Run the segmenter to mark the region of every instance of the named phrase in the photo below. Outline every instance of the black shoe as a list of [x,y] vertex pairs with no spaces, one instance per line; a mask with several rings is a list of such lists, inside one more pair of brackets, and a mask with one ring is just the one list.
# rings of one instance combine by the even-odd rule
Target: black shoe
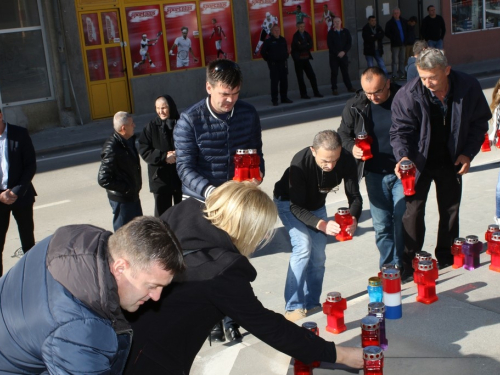
[[283,99],[282,98],[281,103],[293,103],[293,101],[291,99],[287,98]]
[[305,95],[301,95],[301,99],[311,99],[311,96],[310,98],[307,94]]
[[319,98],[323,98],[324,96],[323,95],[319,93],[315,93],[314,96],[314,97]]
[[210,333],[209,338],[210,341],[223,342],[225,341],[225,338],[223,329],[223,325],[222,321],[220,322],[218,322],[212,329]]
[[334,89],[336,90],[332,90],[332,95],[337,96],[339,95],[338,90]]
[[272,104],[274,106],[278,106],[278,102],[277,101],[273,101]]
[[439,270],[449,267],[453,265],[453,262],[445,261],[441,261],[443,262],[438,261],[437,264]]
[[234,326],[230,326],[229,328],[225,330],[225,335],[227,340],[230,341],[238,341],[238,342],[242,341],[242,336],[238,328]]

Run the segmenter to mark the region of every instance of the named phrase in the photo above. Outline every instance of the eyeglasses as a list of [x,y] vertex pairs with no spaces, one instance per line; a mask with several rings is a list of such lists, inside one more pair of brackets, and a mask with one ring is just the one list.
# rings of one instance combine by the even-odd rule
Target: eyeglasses
[[212,71],[215,72],[222,72],[228,70],[240,70],[240,69],[239,65],[232,61],[228,60],[221,60],[216,64]]
[[385,89],[387,85],[388,81],[387,79],[383,87],[380,89],[372,93],[369,93],[365,91],[363,91],[366,96],[369,97],[373,96],[377,96],[377,97],[381,95]]

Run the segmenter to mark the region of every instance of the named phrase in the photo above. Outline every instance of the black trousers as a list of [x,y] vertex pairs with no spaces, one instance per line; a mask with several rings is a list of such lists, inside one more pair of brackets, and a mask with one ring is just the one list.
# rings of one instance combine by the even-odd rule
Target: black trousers
[[307,95],[307,90],[306,85],[304,79],[303,73],[305,73],[311,84],[313,91],[315,95],[319,94],[316,77],[312,67],[310,63],[309,59],[298,59],[294,61],[294,66],[297,79],[299,87],[300,95],[303,96]]
[[271,98],[273,103],[278,102],[278,84],[279,86],[279,92],[281,100],[287,99],[288,80],[287,82],[288,69],[286,61],[282,62],[269,62],[268,64],[270,72],[271,90]]
[[16,220],[22,248],[25,253],[35,245],[34,232],[33,209],[33,203],[27,205],[17,206],[16,204],[12,205],[7,205],[3,203],[0,203],[0,276],[3,272],[2,253],[3,253],[7,231],[9,226],[11,212]]
[[342,75],[343,81],[347,89],[349,90],[353,88],[348,72],[348,59],[346,54],[341,58],[335,55],[329,54],[329,62],[331,73],[331,86],[332,90],[337,90],[337,83],[338,69],[340,69]]
[[168,208],[172,207],[172,199],[174,204],[180,203],[182,200],[182,191],[181,190],[171,193],[153,194],[155,202],[154,213],[154,217],[160,217]]
[[433,169],[425,168],[419,178],[415,187],[416,195],[406,197],[406,211],[403,217],[403,221],[405,240],[405,245],[403,263],[405,269],[411,270],[411,263],[416,253],[422,250],[426,231],[425,222],[425,207],[432,180],[434,181],[436,189],[436,197],[438,206],[439,218],[437,241],[435,249],[435,255],[438,262],[442,264],[453,262],[453,256],[451,253],[451,247],[455,238],[459,236],[459,211],[462,189],[461,176],[456,174],[455,166],[450,165],[445,167]]

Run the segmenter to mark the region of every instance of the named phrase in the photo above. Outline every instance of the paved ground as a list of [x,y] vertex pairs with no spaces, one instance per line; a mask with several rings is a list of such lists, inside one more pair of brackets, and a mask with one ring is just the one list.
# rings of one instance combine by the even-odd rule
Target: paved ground
[[[444,375],[495,374],[500,373],[498,342],[500,335],[500,298],[498,293],[500,274],[488,270],[490,256],[482,254],[480,268],[471,272],[449,268],[442,271],[437,288],[439,301],[429,306],[415,302],[416,287],[412,284],[406,284],[403,289],[403,319],[387,322],[387,333],[389,348],[385,353],[385,374],[411,375],[415,374]],[[359,320],[365,315],[368,301],[365,291],[368,278],[377,273],[378,257],[364,184],[362,183],[365,204],[358,231],[352,241],[338,243],[333,240],[328,244],[323,299],[329,291],[338,291],[349,300],[345,318],[348,330],[336,336],[324,331],[325,316],[320,312],[307,318],[318,323],[323,338],[347,345],[360,346]],[[293,374],[290,358],[274,350],[246,332],[243,343],[204,345],[191,371],[194,375]],[[473,162],[472,170],[463,178],[463,199],[461,209],[461,236],[475,234],[482,238],[494,215],[495,191],[499,165],[499,150],[486,153],[480,153]],[[289,240],[282,227],[278,226],[277,234],[271,244],[257,253],[252,260],[260,275],[253,285],[256,294],[266,307],[282,313],[284,303],[283,298],[284,282],[290,250]],[[38,155],[42,156],[48,152],[64,148],[71,149],[88,145],[101,145],[110,134],[111,120],[105,120],[82,126],[46,130],[32,136]],[[268,95],[244,99],[255,105],[261,115],[333,102],[329,87],[321,87],[325,99],[300,100],[297,92],[289,94],[297,103],[272,107]],[[431,191],[426,216],[427,230],[424,249],[433,253],[438,219],[434,192]],[[479,76],[499,74],[499,59],[456,68]],[[345,204],[343,194],[330,194],[327,203],[328,212],[332,216],[336,209]],[[324,364],[313,372],[317,375],[332,373],[332,365]],[[151,115],[136,117],[137,125],[147,122]],[[349,96],[345,94],[333,99],[344,102]],[[334,373],[359,373],[337,368]]]

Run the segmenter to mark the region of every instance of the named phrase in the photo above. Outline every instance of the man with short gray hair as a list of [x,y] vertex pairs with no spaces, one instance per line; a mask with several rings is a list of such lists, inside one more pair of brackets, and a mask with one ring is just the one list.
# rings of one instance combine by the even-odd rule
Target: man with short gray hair
[[140,162],[137,150],[135,146],[135,137],[134,133],[135,125],[131,114],[121,111],[116,113],[113,119],[114,132],[111,136],[104,144],[101,153],[101,165],[98,174],[98,182],[100,186],[106,189],[109,201],[113,211],[113,227],[115,231],[128,222],[137,216],[142,216],[142,210],[139,195],[142,185],[142,180]]
[[485,135],[491,115],[488,104],[477,79],[464,73],[452,70],[442,50],[430,48],[421,52],[417,59],[416,64],[420,79],[409,82],[395,94],[392,106],[392,125],[390,131],[391,143],[397,162],[395,171],[399,178],[399,164],[404,160],[411,160],[417,169],[414,195],[406,197],[406,211],[403,217],[405,244],[403,260],[404,271],[403,278],[411,278],[412,272],[411,263],[415,253],[422,250],[425,234],[425,207],[431,182],[435,182],[438,208],[440,216],[435,253],[440,269],[453,264],[453,258],[450,249],[454,239],[459,236],[459,210],[462,190],[461,179],[468,171],[472,160],[479,151]]
[[285,318],[294,321],[304,318],[308,312],[318,311],[321,307],[320,299],[325,268],[327,236],[336,236],[340,231],[340,225],[333,220],[328,220],[325,203],[327,195],[330,191],[336,192],[343,179],[350,210],[354,223],[346,230],[353,236],[362,210],[362,199],[359,189],[356,166],[353,156],[343,148],[340,136],[334,130],[326,130],[316,134],[311,147],[307,147],[297,153],[279,181],[274,186],[274,201],[277,206],[279,216],[291,239],[292,249],[285,287]]

